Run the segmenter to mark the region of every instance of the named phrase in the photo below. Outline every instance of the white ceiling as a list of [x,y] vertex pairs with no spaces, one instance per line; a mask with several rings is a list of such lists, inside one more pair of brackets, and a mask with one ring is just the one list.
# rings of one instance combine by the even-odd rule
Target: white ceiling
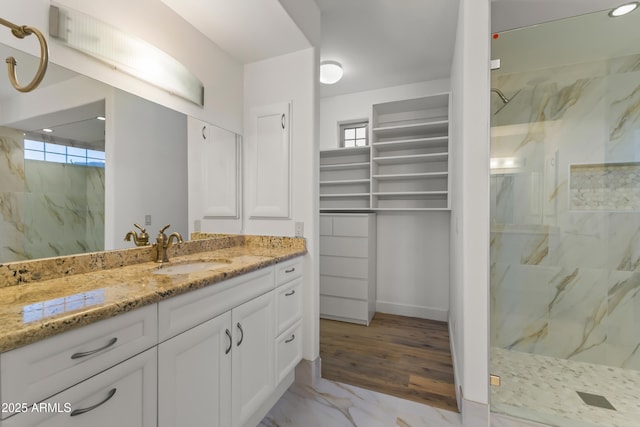
[[456,31],[458,0],[315,0],[321,11],[322,29],[321,60],[333,60],[341,63],[344,70],[344,79],[333,85],[321,85],[320,93],[323,97],[449,77]]
[[242,63],[248,63],[293,52],[310,47],[310,44],[302,32],[291,19],[278,0],[161,0],[169,7],[233,57]]

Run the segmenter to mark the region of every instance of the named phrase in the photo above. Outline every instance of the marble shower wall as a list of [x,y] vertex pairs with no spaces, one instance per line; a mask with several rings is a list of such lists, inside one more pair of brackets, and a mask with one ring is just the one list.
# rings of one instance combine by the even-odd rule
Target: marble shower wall
[[104,250],[104,168],[80,166],[29,160],[24,159],[22,132],[0,127],[0,263],[5,262]]
[[493,169],[491,181],[492,208],[491,259],[491,304],[492,346],[550,356],[640,370],[640,178],[640,55],[495,77],[492,84],[513,99],[505,107],[495,96],[492,120],[492,158],[515,158],[518,166],[508,170]]

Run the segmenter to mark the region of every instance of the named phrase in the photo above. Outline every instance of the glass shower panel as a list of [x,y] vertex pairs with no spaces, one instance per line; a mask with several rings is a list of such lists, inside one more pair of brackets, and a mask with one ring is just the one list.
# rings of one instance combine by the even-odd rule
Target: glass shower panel
[[492,44],[492,57],[501,59],[502,68],[492,73],[491,174],[491,373],[501,377],[501,386],[491,386],[492,411],[558,426],[632,426],[640,421],[640,43],[640,12],[616,19],[608,18],[606,11],[502,33]]

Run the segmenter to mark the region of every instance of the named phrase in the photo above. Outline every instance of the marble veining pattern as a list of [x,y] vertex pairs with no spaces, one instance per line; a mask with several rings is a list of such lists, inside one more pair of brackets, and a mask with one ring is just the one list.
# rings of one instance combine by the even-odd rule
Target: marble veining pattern
[[[492,347],[491,352],[491,373],[500,376],[502,383],[500,387],[491,386],[491,401],[492,411],[561,427],[630,427],[639,425],[640,415],[640,372],[589,363],[570,361],[563,359],[508,350]],[[587,405],[578,396],[577,391],[603,395],[617,410],[605,409]]]
[[228,265],[211,271],[172,275],[158,275],[153,273],[159,266],[153,262],[152,247],[146,247],[4,264],[0,264],[0,282],[5,287],[0,287],[0,323],[4,326],[0,332],[0,352],[8,351],[34,342],[47,337],[177,295],[197,289],[289,259],[306,253],[305,239],[301,238],[246,236],[222,236],[206,239],[207,235],[198,235],[201,239],[174,245],[170,248],[169,265],[198,261],[229,260]]
[[257,427],[417,427],[462,427],[460,414],[435,408],[418,403],[336,382],[320,379],[314,387],[294,383]]

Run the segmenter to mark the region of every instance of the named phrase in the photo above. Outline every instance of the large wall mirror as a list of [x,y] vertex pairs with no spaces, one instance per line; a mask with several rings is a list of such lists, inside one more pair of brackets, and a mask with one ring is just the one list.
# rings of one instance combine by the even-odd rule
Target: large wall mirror
[[[26,94],[15,91],[6,78],[0,78],[0,263],[130,247],[122,238],[136,223],[145,224],[152,238],[164,224],[187,236],[187,119],[184,115],[50,63],[45,79],[35,91]],[[25,82],[34,73],[37,66],[37,58],[0,44],[0,57],[16,56],[19,74]]]

